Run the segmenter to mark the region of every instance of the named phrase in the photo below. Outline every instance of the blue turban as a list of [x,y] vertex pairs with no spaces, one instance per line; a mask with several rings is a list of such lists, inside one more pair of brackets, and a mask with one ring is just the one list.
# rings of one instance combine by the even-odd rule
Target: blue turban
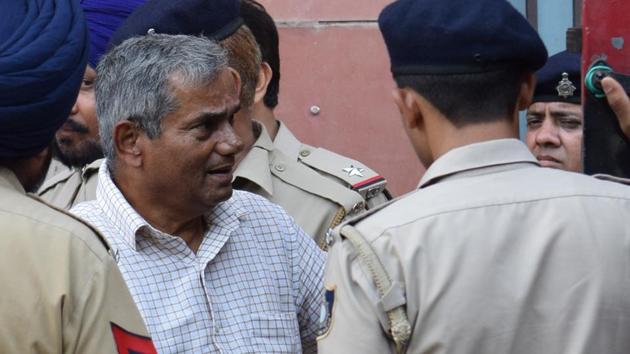
[[91,67],[95,69],[102,56],[105,54],[110,38],[115,31],[136,8],[145,2],[145,0],[82,0],[81,5],[84,11],[90,36],[90,49],[88,61]]
[[79,87],[84,73],[87,55],[87,31],[81,9],[75,0],[12,0],[2,2],[2,9],[0,13],[0,157],[9,158],[30,157],[44,150],[52,141],[55,131],[64,123],[76,99]]

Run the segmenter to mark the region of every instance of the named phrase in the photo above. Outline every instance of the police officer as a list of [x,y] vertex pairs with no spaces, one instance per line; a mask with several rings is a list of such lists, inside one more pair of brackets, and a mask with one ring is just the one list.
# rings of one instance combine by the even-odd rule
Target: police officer
[[[279,36],[273,19],[261,4],[253,0],[241,0],[241,15],[255,37],[262,53],[262,63],[259,76],[258,88],[266,90],[254,103],[253,116],[264,125],[272,140],[274,147],[293,159],[324,175],[344,182],[348,186],[362,194],[369,208],[391,199],[384,188],[386,181],[370,171],[363,176],[349,172],[344,167],[355,166],[360,169],[369,170],[360,162],[348,158],[322,148],[313,147],[301,142],[284,123],[275,117],[274,110],[277,106],[280,82]],[[377,183],[361,183],[366,180],[371,180]]]
[[66,122],[57,132],[53,146],[54,158],[47,175],[46,180],[39,190],[38,195],[47,202],[55,206],[68,210],[73,206],[81,202],[95,199],[96,195],[97,173],[102,161],[103,154],[101,147],[96,114],[94,88],[97,66],[107,47],[110,37],[115,30],[134,9],[145,1],[143,0],[85,0],[80,3],[86,18],[89,34],[90,48],[88,56],[88,62],[78,96]]
[[45,174],[51,158],[50,145],[55,132],[64,122],[76,97],[85,67],[87,52],[87,35],[83,15],[75,1],[53,0],[44,3],[35,1],[3,2],[3,19],[0,23],[0,157],[0,276],[2,282],[2,294],[0,298],[0,353],[125,353],[130,352],[155,353],[155,349],[137,309],[104,240],[87,224],[26,194],[36,189]]
[[151,0],[134,12],[112,37],[112,44],[117,44],[132,36],[145,35],[149,32],[172,34],[201,34],[217,40],[228,50],[230,65],[238,71],[241,77],[241,109],[234,117],[234,129],[246,145],[245,154],[238,157],[239,165],[234,174],[234,187],[258,194],[283,207],[296,221],[322,248],[326,247],[325,238],[329,231],[347,217],[365,211],[371,199],[384,201],[383,193],[386,183],[385,179],[359,162],[330,153],[325,150],[304,146],[299,155],[303,157],[300,161],[294,156],[290,156],[279,150],[263,125],[254,121],[254,103],[263,100],[267,84],[258,81],[261,66],[260,51],[250,30],[243,22],[238,4],[231,0],[208,2],[204,0],[187,0],[175,2],[168,0]]
[[626,225],[630,214],[630,190],[621,185],[555,169],[540,168],[539,162],[518,139],[518,111],[529,107],[534,89],[534,72],[544,65],[548,55],[538,34],[508,2],[503,0],[399,0],[383,9],[378,22],[390,55],[392,73],[399,87],[394,90],[395,103],[400,110],[405,131],[427,169],[416,192],[348,222],[336,230],[327,265],[319,349],[322,354],[333,353],[630,353],[630,300],[627,295],[630,282],[627,272],[630,256],[630,230]]
[[581,54],[564,51],[549,58],[544,67],[536,73],[537,82],[532,103],[529,107],[527,113],[527,124],[526,143],[531,151],[543,167],[552,167],[574,172],[582,172],[582,158],[583,114],[581,102]]

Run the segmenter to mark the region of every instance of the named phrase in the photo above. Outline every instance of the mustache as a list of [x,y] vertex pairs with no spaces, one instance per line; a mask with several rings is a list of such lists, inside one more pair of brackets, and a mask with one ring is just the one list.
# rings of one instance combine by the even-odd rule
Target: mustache
[[64,124],[66,128],[76,132],[85,134],[89,133],[89,129],[84,125],[73,120],[74,119],[68,118]]

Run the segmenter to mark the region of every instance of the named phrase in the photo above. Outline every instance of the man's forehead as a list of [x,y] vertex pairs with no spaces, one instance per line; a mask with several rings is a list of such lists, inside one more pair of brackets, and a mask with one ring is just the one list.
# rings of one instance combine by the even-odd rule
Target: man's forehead
[[552,101],[554,102],[535,102],[531,104],[528,110],[531,111],[542,112],[548,109],[552,112],[566,112],[568,111],[573,112],[582,111],[582,106],[579,104],[564,102]]

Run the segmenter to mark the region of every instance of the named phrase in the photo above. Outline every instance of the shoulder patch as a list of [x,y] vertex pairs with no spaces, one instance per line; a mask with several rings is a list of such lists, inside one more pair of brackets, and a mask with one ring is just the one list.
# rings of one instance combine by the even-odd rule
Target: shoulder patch
[[320,313],[319,326],[318,336],[318,340],[322,339],[326,337],[330,331],[332,324],[335,306],[335,296],[336,286],[325,285]]
[[299,161],[320,172],[334,177],[347,186],[361,194],[364,199],[367,200],[383,192],[386,187],[387,183],[386,179],[360,162],[343,156],[322,148],[315,148],[305,145],[303,145],[299,155]]
[[157,351],[150,337],[135,334],[124,329],[118,325],[110,321],[112,333],[117,350],[119,354],[157,354]]

